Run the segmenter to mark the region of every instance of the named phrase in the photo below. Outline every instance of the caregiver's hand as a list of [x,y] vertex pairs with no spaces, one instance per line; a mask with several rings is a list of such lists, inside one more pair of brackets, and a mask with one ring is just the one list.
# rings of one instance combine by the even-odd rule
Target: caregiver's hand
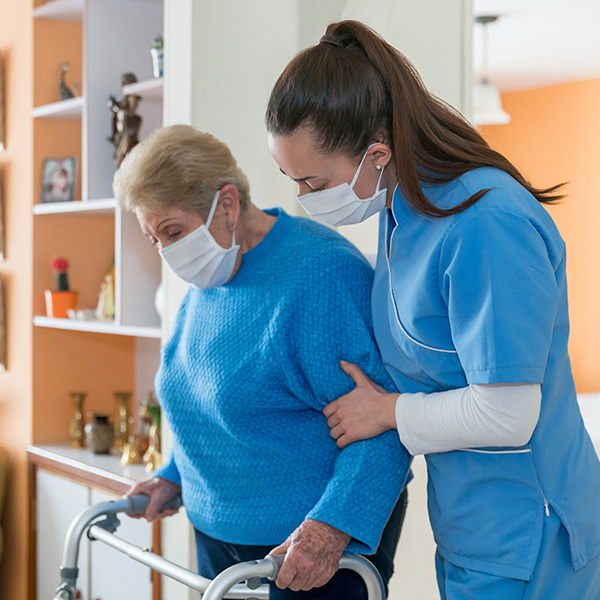
[[139,518],[144,517],[150,522],[178,513],[178,509],[170,509],[160,512],[161,507],[175,496],[181,493],[181,487],[171,481],[158,477],[153,478],[135,485],[127,492],[127,495],[134,495],[143,494],[150,497],[150,501],[144,515],[129,515],[133,518]]
[[287,554],[275,581],[276,585],[282,589],[288,588],[294,591],[307,590],[325,585],[336,572],[343,553],[351,538],[349,535],[323,522],[309,519],[303,522],[288,538],[284,543],[272,550],[270,554],[274,555]]
[[323,412],[328,419],[327,423],[331,430],[331,437],[335,439],[339,448],[344,448],[354,442],[376,436],[388,430],[396,428],[395,407],[398,393],[390,393],[369,379],[357,365],[340,360],[340,365],[344,372],[351,376],[357,387],[351,392],[339,398],[325,407]]

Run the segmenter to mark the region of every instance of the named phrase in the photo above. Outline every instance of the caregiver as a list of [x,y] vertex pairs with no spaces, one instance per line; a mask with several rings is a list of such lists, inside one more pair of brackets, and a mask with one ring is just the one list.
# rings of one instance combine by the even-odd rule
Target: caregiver
[[358,366],[344,367],[355,379],[356,389],[324,408],[332,434],[340,448],[397,427],[401,441],[413,455],[424,454],[427,461],[429,514],[437,544],[436,565],[442,599],[600,599],[600,464],[580,416],[567,349],[568,321],[564,242],[542,204],[560,199],[559,188],[535,189],[507,159],[493,150],[461,115],[426,90],[414,68],[404,56],[362,23],[346,21],[330,25],[318,44],[300,53],[285,69],[272,91],[266,117],[271,152],[281,170],[299,185],[299,202],[312,217],[334,226],[358,223],[379,212],[380,236],[372,305],[376,338],[386,366],[401,394],[389,393],[371,382]]

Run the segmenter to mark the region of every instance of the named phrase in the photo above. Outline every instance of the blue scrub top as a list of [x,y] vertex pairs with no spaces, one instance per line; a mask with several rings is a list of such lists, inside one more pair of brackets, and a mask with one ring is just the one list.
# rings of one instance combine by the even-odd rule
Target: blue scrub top
[[573,568],[579,569],[600,552],[600,463],[581,419],[567,349],[569,330],[565,265],[565,245],[549,215],[537,200],[504,171],[480,167],[446,184],[422,185],[426,196],[441,209],[456,206],[481,189],[491,190],[479,202],[460,214],[440,219],[425,217],[410,208],[397,187],[391,208],[381,212],[379,248],[372,303],[375,332],[384,361],[400,392],[431,393],[475,384],[520,383],[542,384],[542,403],[539,421],[530,443],[521,448],[466,449],[427,455],[429,514],[440,554],[455,565],[505,577],[530,580],[537,560],[547,503],[556,511],[569,534]]

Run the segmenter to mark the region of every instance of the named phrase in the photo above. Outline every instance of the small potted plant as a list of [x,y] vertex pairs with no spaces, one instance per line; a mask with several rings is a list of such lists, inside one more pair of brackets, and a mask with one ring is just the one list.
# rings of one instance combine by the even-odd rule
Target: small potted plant
[[45,290],[46,308],[47,316],[55,318],[67,318],[69,310],[75,309],[77,302],[77,292],[69,290],[68,273],[69,262],[64,258],[53,258],[50,264],[51,269],[55,275],[56,279],[56,290]]
[[163,35],[158,35],[154,38],[154,42],[150,49],[151,54],[153,62],[153,74],[155,78],[159,78],[163,76],[163,67],[164,45]]

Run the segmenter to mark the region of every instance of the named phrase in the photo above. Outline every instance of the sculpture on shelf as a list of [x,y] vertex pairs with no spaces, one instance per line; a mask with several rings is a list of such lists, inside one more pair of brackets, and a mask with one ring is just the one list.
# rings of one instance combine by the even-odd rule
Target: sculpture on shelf
[[70,68],[70,64],[67,62],[61,63],[60,87],[59,85],[60,93],[60,97],[62,101],[70,99],[74,97],[74,93],[69,89],[65,82],[65,76],[66,72],[68,72]]
[[[142,120],[141,115],[135,114],[141,97],[133,94],[125,94],[122,96],[109,96],[108,107],[113,112],[112,135],[108,140],[114,144],[114,157],[117,168],[129,151],[139,142],[138,135]],[[122,86],[137,82],[136,76],[132,73],[127,73],[122,76]]]
[[113,320],[115,316],[115,298],[114,287],[115,269],[114,258],[112,265],[109,271],[105,276],[100,286],[100,290],[96,310],[96,315],[99,320]]

